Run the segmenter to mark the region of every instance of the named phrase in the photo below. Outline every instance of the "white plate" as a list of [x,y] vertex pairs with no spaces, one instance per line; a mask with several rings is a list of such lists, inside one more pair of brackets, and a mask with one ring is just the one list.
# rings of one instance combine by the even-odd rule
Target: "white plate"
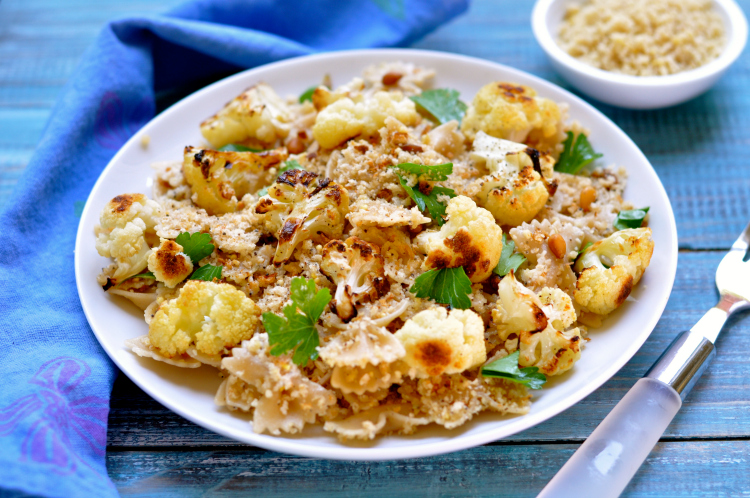
[[[677,236],[673,213],[664,189],[648,160],[622,130],[590,105],[550,83],[520,71],[490,62],[452,54],[412,50],[372,50],[331,53],[287,60],[240,73],[198,91],[157,116],[123,146],[96,182],[82,215],[75,249],[75,269],[80,300],[92,330],[109,356],[130,379],[159,402],[194,423],[231,438],[271,450],[311,457],[354,460],[382,460],[428,456],[464,449],[505,437],[533,426],[565,410],[595,390],[616,373],[639,349],[655,326],[667,302],[675,275],[677,260]],[[650,222],[656,247],[649,269],[627,303],[605,322],[607,326],[592,333],[580,360],[570,372],[549,382],[542,391],[534,391],[534,401],[528,415],[511,417],[485,413],[452,432],[433,425],[411,436],[387,436],[370,443],[344,444],[318,427],[309,427],[301,435],[282,437],[254,434],[246,418],[215,406],[213,399],[220,380],[215,370],[205,366],[197,369],[183,369],[136,356],[123,346],[125,340],[148,332],[141,313],[123,299],[109,296],[97,285],[96,276],[109,262],[95,251],[93,231],[104,203],[120,193],[141,192],[151,196],[152,162],[181,159],[184,146],[204,144],[198,124],[252,84],[265,80],[282,95],[297,95],[329,73],[335,86],[346,82],[370,63],[404,60],[437,70],[434,86],[459,89],[464,101],[470,102],[479,88],[490,81],[503,80],[532,86],[542,96],[570,104],[570,116],[591,130],[590,141],[604,155],[603,162],[626,166],[630,175],[626,198],[638,206],[650,206]],[[151,136],[149,148],[141,148],[141,134]]]

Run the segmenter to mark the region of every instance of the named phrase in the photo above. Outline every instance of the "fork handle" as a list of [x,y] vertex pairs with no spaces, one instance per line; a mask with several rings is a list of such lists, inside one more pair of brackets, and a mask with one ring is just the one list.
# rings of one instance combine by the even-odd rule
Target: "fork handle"
[[681,406],[683,400],[714,354],[713,344],[696,332],[684,332],[677,337],[644,377],[637,382],[541,492],[537,498],[616,498],[620,495],[655,445]]

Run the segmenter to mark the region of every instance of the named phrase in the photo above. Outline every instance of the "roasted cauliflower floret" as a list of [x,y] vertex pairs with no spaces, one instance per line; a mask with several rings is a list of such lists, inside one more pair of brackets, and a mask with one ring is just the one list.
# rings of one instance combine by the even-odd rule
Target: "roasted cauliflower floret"
[[200,127],[203,135],[213,147],[219,148],[228,144],[243,142],[249,139],[257,141],[267,147],[272,147],[277,140],[285,138],[289,133],[293,116],[287,105],[270,86],[264,83],[260,83],[248,89],[226,105],[220,112],[202,123]]
[[313,136],[323,148],[331,149],[350,139],[361,135],[366,137],[375,135],[384,125],[386,117],[393,117],[408,126],[414,126],[420,121],[420,117],[416,110],[414,102],[397,92],[384,92],[380,91],[368,98],[355,101],[347,97],[337,100],[320,111],[313,127]]
[[191,189],[194,203],[212,216],[237,211],[238,202],[246,194],[258,191],[272,180],[273,174],[269,170],[277,166],[287,158],[286,153],[279,150],[274,150],[257,153],[249,152],[224,152],[192,147],[185,147],[183,169],[185,178]]
[[541,154],[537,151],[522,144],[492,137],[481,131],[476,135],[471,159],[475,164],[486,167],[489,174],[477,180],[474,190],[477,202],[492,213],[495,218],[500,224],[514,226],[530,221],[544,206],[550,195],[550,191],[554,192],[554,184],[549,181],[553,175],[553,160],[548,154]]
[[188,255],[182,252],[184,248],[173,240],[163,239],[159,248],[152,251],[148,258],[148,268],[154,275],[157,281],[163,282],[168,288],[173,288],[190,275],[193,269],[193,263]]
[[454,309],[449,314],[445,308],[439,307],[422,311],[407,321],[395,336],[403,345],[407,353],[404,359],[410,368],[410,374],[419,378],[457,373],[478,366],[486,361],[486,352],[484,342],[484,326],[482,320],[474,311]]
[[242,341],[252,337],[259,322],[260,310],[253,301],[242,292],[229,284],[190,280],[181,289],[178,297],[161,305],[151,321],[149,329],[149,341],[163,355],[167,357],[177,356],[185,353],[189,347],[194,346],[198,352],[211,356],[220,355],[226,350],[239,346]]
[[112,199],[104,208],[100,215],[100,225],[95,228],[96,240],[96,248],[99,254],[104,257],[111,257],[114,261],[114,266],[109,269],[106,276],[110,280],[110,284],[116,284],[138,273],[147,266],[147,261],[150,251],[149,238],[156,243],[158,239],[155,235],[155,227],[161,215],[161,209],[158,203],[148,199],[142,194],[121,194]]
[[418,235],[416,243],[427,256],[423,266],[428,269],[437,269],[463,266],[466,273],[472,282],[480,282],[489,277],[500,258],[503,246],[499,242],[502,236],[502,229],[496,224],[492,215],[486,210],[477,206],[472,200],[464,196],[458,196],[450,199],[446,210],[449,220],[438,230],[428,230]]
[[545,375],[557,375],[571,368],[580,357],[580,330],[576,328],[565,330],[577,320],[570,297],[559,289],[545,288],[537,295],[517,281],[512,271],[501,280],[498,289],[498,299],[492,311],[492,319],[501,340],[505,342],[505,348],[511,352],[520,348],[519,365],[523,367],[536,366]]
[[316,174],[300,169],[293,169],[281,174],[274,185],[268,188],[268,194],[259,200],[255,208],[256,213],[265,215],[265,225],[268,230],[276,233],[278,243],[274,259],[274,264],[280,264],[289,260],[296,246],[304,240],[326,241],[341,237],[349,207],[349,199],[346,189],[326,178],[320,178]]
[[562,128],[562,113],[555,101],[537,96],[534,90],[526,86],[500,82],[486,84],[477,93],[467,111],[462,123],[461,130],[470,140],[474,140],[478,132],[482,131],[494,137],[528,144],[544,152],[553,152],[555,146],[565,138]]
[[323,249],[322,261],[320,265],[321,271],[333,281],[337,286],[334,299],[335,312],[343,321],[347,322],[357,315],[356,305],[369,300],[374,300],[387,292],[388,286],[385,280],[384,269],[384,261],[377,246],[366,242],[356,237],[350,237],[344,242],[337,240],[330,241]]
[[621,230],[593,244],[582,253],[573,267],[579,275],[574,296],[577,303],[589,311],[601,315],[609,314],[621,305],[630,294],[631,290],[639,281],[650,262],[654,247],[650,228]]

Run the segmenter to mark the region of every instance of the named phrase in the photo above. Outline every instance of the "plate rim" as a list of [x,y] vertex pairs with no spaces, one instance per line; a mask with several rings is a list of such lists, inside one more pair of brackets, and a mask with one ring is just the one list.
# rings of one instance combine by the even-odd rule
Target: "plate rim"
[[[119,370],[157,402],[184,418],[206,429],[237,441],[269,450],[306,457],[323,458],[335,460],[377,461],[434,456],[467,449],[508,437],[528,429],[565,411],[593,392],[614,376],[637,352],[650,336],[663,313],[672,291],[676,274],[678,254],[678,240],[674,212],[667,193],[652,164],[631,138],[615,123],[592,105],[556,84],[525,71],[492,61],[456,53],[417,49],[386,48],[346,50],[295,57],[245,70],[217,81],[183,98],[152,118],[123,145],[100,173],[87,198],[76,234],[74,265],[78,297],[90,328],[99,344]],[[242,433],[230,427],[224,427],[187,411],[160,397],[158,390],[138,381],[125,369],[91,324],[89,305],[82,298],[81,282],[82,263],[79,246],[87,236],[84,232],[84,220],[88,218],[93,207],[90,202],[91,194],[97,190],[108,172],[134,143],[138,141],[143,130],[161,118],[217,87],[245,78],[248,74],[259,70],[276,69],[297,64],[301,61],[323,61],[359,55],[375,55],[387,60],[410,58],[459,60],[491,69],[523,74],[525,78],[543,85],[551,85],[566,95],[566,101],[584,107],[598,118],[610,123],[621,139],[629,143],[650,168],[657,182],[657,188],[666,200],[671,254],[667,254],[668,291],[655,306],[654,311],[644,325],[650,331],[630,344],[617,359],[566,401],[532,414],[520,415],[518,427],[509,434],[505,428],[490,429],[476,434],[464,434],[450,439],[399,447],[372,447],[366,448],[347,446],[343,443],[338,446],[299,445],[294,439],[255,433],[251,430]]]

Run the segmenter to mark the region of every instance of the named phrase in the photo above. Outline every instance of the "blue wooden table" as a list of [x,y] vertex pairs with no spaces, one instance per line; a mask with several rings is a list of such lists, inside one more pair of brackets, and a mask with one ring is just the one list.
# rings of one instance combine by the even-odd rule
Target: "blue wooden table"
[[[600,389],[556,418],[508,439],[473,449],[434,458],[370,463],[328,461],[283,455],[240,444],[193,425],[159,405],[121,375],[115,384],[109,419],[107,466],[122,495],[196,496],[201,495],[326,496],[336,492],[360,496],[534,496],[680,331],[688,328],[715,302],[714,269],[725,251],[750,218],[750,56],[747,51],[713,90],[689,103],[662,111],[635,112],[597,106],[629,134],[652,162],[666,188],[676,214],[680,243],[677,279],[665,313],[647,343],[625,367]],[[34,149],[55,100],[86,48],[106,21],[122,15],[164,11],[175,0],[136,0],[125,3],[115,0],[6,0],[0,3],[0,207],[6,202]],[[750,496],[750,320],[735,319],[718,342],[718,354],[643,467],[625,492],[627,497],[710,496]],[[567,87],[553,71],[531,35],[529,20],[532,2],[475,0],[469,13],[427,37],[415,47],[461,53],[504,63],[530,72]],[[745,11],[750,12],[750,0],[740,2]]]

